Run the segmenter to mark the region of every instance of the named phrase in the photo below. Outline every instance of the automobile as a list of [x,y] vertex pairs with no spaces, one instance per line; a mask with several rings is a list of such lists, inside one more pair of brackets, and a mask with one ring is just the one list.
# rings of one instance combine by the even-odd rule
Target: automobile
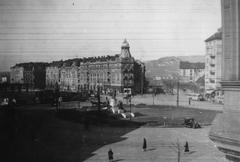
[[197,101],[204,101],[204,99],[203,95],[196,93],[189,93],[187,96],[188,101],[189,99]]
[[220,96],[217,96],[216,98],[216,102],[220,104],[224,104],[224,95]]
[[[55,97],[54,97],[51,102],[51,105],[52,107],[57,105],[57,101]],[[62,97],[59,97],[58,103],[59,101],[59,103],[62,102]]]
[[213,99],[215,96],[215,89],[206,89],[205,92],[205,97],[208,98],[212,97]]
[[57,102],[56,104],[56,98],[53,98],[51,102],[51,106],[56,106]]
[[129,99],[131,96],[131,94],[125,93],[123,97],[123,99]]
[[188,118],[184,118],[184,123],[182,124],[186,127],[197,129],[195,128],[201,128],[201,125],[199,123],[195,122],[193,117],[186,117]]
[[9,99],[7,98],[3,98],[3,99],[0,104],[2,106],[7,106],[9,102]]

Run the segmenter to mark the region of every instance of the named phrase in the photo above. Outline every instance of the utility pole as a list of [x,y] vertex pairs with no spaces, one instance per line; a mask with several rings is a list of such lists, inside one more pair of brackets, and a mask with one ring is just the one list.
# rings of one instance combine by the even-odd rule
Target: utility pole
[[78,109],[80,109],[80,85],[78,85]]
[[154,104],[154,99],[156,92],[156,81],[155,79],[155,84],[154,93],[152,94],[153,98],[153,106]]
[[128,106],[128,98],[129,94],[128,87],[129,77],[127,80],[127,88],[125,89],[127,89],[126,93],[127,91],[126,98],[126,103]]
[[141,67],[142,67],[141,71],[142,69],[141,78],[141,94],[143,98],[143,88],[144,82],[143,84],[144,80],[144,67],[142,63]]
[[99,80],[98,81],[97,89],[97,93],[98,105],[98,111],[100,114],[100,93]]
[[130,96],[130,100],[129,98],[130,106],[130,122],[131,120],[131,94]]
[[[130,79],[128,77],[127,88],[127,95],[128,93],[127,97],[128,95],[127,100],[129,100],[130,108],[130,122],[131,120],[131,93],[129,96],[129,90],[130,92],[128,85],[129,87],[129,83]],[[128,99],[128,97],[129,97],[129,98]]]
[[56,110],[58,113],[59,100],[59,93],[58,84],[56,82],[56,88],[55,92],[56,100]]
[[177,87],[177,107],[179,107],[179,80],[178,78]]
[[156,95],[156,81],[158,80],[155,80],[155,94],[153,95]]

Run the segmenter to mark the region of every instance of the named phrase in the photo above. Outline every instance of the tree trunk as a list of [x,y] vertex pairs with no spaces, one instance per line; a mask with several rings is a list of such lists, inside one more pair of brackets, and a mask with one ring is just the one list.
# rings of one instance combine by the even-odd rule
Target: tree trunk
[[178,152],[178,162],[180,162],[180,152]]

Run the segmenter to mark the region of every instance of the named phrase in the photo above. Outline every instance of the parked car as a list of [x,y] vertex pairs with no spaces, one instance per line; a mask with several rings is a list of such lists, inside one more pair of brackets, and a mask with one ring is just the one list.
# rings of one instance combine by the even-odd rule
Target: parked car
[[191,117],[187,117],[189,118],[184,118],[184,123],[182,124],[186,127],[193,128],[195,129],[196,128],[201,128],[201,125],[193,120],[195,119]]
[[131,94],[125,93],[123,97],[123,99],[129,99],[131,96]]
[[220,96],[217,96],[216,98],[216,102],[220,104],[224,104],[224,95]]
[[9,99],[7,98],[3,98],[0,104],[2,106],[7,106],[9,102]]
[[208,98],[214,98],[215,96],[215,89],[206,89],[205,92],[205,97]]
[[187,96],[188,101],[189,99],[197,101],[204,101],[204,99],[203,95],[196,93],[189,93]]

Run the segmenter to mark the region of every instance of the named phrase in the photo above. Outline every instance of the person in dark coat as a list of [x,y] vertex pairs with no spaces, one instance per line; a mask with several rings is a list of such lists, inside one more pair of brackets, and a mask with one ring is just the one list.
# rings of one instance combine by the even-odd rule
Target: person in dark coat
[[184,153],[185,152],[189,152],[189,148],[188,143],[187,141],[184,147],[185,147]]
[[108,156],[109,162],[113,162],[113,152],[110,147],[110,150],[108,152]]
[[146,139],[144,137],[143,142],[143,150],[146,151],[147,145]]
[[189,105],[191,105],[191,98],[189,98]]
[[109,100],[107,96],[106,99],[107,106],[109,106]]

